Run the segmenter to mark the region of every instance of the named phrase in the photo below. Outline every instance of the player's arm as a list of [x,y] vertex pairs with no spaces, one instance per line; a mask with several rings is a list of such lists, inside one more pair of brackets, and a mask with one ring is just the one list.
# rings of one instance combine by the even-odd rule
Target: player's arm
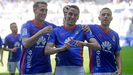
[[[87,39],[87,42],[84,43],[84,46],[86,46],[93,49],[100,50],[101,48],[100,44],[97,41],[94,37],[90,29],[90,27],[86,25],[84,25],[83,30],[87,36],[87,38],[89,37],[91,39]],[[91,36],[91,38],[90,37]],[[85,30],[85,31],[84,30]],[[93,37],[92,36],[93,36]]]
[[74,45],[81,46],[85,46],[89,47],[93,49],[100,50],[101,48],[101,47],[98,42],[97,42],[95,38],[91,38],[88,42],[86,42],[74,40],[75,43],[76,41],[76,44]]
[[0,49],[0,63],[3,65],[1,66],[5,65],[3,63],[3,51],[1,47]]
[[3,50],[7,51],[16,52],[17,48],[8,48],[8,46],[6,45],[4,45]]
[[99,44],[95,38],[90,38],[90,40],[84,45],[86,46],[93,49],[100,50],[101,48],[100,44]]
[[118,75],[122,75],[122,60],[120,55],[120,51],[117,51],[115,54],[117,66],[118,66]]
[[71,44],[67,43],[63,46],[59,48],[54,47],[54,43],[47,43],[47,44],[44,51],[46,52],[44,53],[49,55],[57,53],[63,51],[67,50],[70,46],[70,45]]
[[27,48],[36,43],[37,40],[43,35],[51,32],[52,31],[52,27],[50,26],[48,26],[39,31],[31,37],[27,38],[22,38],[22,42],[25,48]]

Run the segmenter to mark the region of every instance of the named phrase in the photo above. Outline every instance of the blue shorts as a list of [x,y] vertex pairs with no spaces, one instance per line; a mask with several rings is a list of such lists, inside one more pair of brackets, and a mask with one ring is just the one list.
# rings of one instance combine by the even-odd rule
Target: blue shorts
[[57,66],[55,70],[55,75],[85,75],[84,69],[83,66]]

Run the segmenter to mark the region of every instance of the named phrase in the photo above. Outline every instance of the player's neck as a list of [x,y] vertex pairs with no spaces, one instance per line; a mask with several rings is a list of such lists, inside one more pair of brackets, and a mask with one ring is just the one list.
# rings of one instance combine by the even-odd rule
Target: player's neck
[[41,25],[43,25],[43,21],[41,21],[36,19],[32,20],[34,21],[34,23],[40,26]]
[[14,36],[17,36],[17,32],[12,32],[13,37]]
[[65,24],[64,27],[66,29],[71,31],[77,26],[75,25],[70,26]]
[[100,26],[104,32],[108,34],[110,32],[110,28],[107,26],[100,25]]
[[100,25],[102,29],[107,30],[109,30],[110,29],[108,25]]

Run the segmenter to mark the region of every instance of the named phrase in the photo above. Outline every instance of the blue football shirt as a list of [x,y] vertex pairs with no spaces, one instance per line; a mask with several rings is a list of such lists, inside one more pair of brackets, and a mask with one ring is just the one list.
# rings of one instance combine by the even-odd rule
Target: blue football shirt
[[[54,43],[57,48],[62,47],[68,39],[73,38],[75,40],[83,41],[88,40],[89,40],[89,39],[94,37],[91,32],[92,31],[86,32],[82,31],[82,29],[81,25],[77,25],[72,29],[68,30],[68,29],[64,27],[66,26],[62,26],[54,29],[53,34],[52,32],[48,41],[50,44],[51,42]],[[56,66],[82,66],[83,64],[83,47],[74,47],[76,46],[72,43],[71,42],[72,47],[65,51],[64,51],[57,53],[56,58]]]
[[1,37],[0,38],[0,48],[2,48],[2,44],[3,44]]
[[[45,55],[44,53],[44,49],[47,42],[47,40],[49,36],[50,35],[44,34],[46,35],[41,36],[36,43],[31,46],[32,47],[26,48],[23,46],[22,49],[22,55],[21,59],[20,68],[21,74],[33,74],[42,73],[51,72],[50,56],[49,55]],[[31,37],[40,30],[47,26],[52,26],[53,28],[57,27],[55,25],[48,22],[44,21],[44,25],[41,26],[43,27],[40,27],[36,26],[34,22],[33,21],[29,21],[23,25],[21,31],[21,37],[23,38],[27,38]]]
[[17,48],[16,52],[11,52],[9,51],[8,61],[11,62],[18,62],[20,60],[21,52],[21,38],[19,33],[17,36],[12,36],[14,35],[10,34],[8,35],[7,35],[4,41],[4,45],[8,46],[8,48]]
[[90,71],[91,73],[95,73],[99,72],[97,73],[108,72],[115,72],[116,70],[116,66],[117,66],[115,61],[115,57],[114,57],[116,52],[121,50],[119,43],[119,38],[118,34],[114,31],[110,29],[108,33],[104,32],[104,30],[98,25],[89,25],[92,32],[96,39],[99,43],[100,44],[102,49],[97,51],[95,50],[89,49],[90,61]]

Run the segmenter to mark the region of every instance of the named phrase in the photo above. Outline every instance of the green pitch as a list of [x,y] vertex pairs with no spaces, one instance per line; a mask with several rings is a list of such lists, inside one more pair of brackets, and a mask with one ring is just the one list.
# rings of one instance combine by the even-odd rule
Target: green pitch
[[[121,52],[122,60],[122,71],[123,75],[133,75],[133,47],[123,47]],[[9,75],[7,69],[7,62],[8,52],[6,51],[4,51],[4,52],[3,56],[4,54],[3,58],[4,65],[3,67],[0,63],[0,75]],[[84,49],[84,67],[86,74],[87,75],[89,75],[89,62],[88,51],[86,47]],[[56,55],[52,55],[51,57],[52,63],[51,61],[53,70],[54,72],[55,60],[54,62],[55,56]],[[15,72],[18,73],[18,71]],[[18,75],[20,74],[15,74]]]

